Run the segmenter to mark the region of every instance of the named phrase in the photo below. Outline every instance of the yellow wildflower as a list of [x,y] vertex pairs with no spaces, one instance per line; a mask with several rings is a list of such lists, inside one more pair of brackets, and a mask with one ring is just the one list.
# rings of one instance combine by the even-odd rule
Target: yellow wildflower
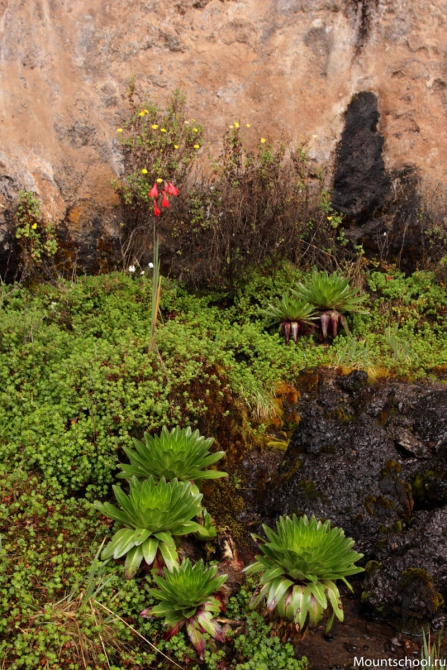
[[315,139],[317,138],[317,135],[316,136],[315,134],[311,136]]
[[334,218],[332,216],[328,216],[327,219],[329,221],[330,221]]
[[199,149],[200,147],[200,145],[199,144],[195,144],[194,147],[195,149]]
[[239,124],[238,122],[234,122],[233,124],[234,128],[237,128],[235,129],[239,128]]
[[160,131],[160,132],[165,133],[167,132],[165,128],[161,128]]
[[194,123],[195,121],[194,117],[193,119],[192,117],[191,122]]
[[266,139],[261,137],[260,141],[261,143],[265,143],[266,141]]
[[37,227],[37,223],[35,223],[31,226],[34,231]]
[[118,128],[116,131],[116,132],[121,133],[123,132],[123,129],[122,128]]
[[197,133],[198,131],[198,129],[197,128],[192,129],[195,130],[193,131]]
[[251,124],[247,123],[246,126],[248,128],[252,127],[251,126]]
[[149,112],[149,110],[145,109],[144,112],[146,114],[150,113]]
[[142,110],[139,114],[140,117],[143,117],[145,114],[144,110],[143,112]]
[[142,174],[147,174],[148,172],[148,170],[144,168],[141,170]]
[[158,128],[158,125],[156,124],[154,124],[150,127],[155,130]]
[[163,181],[163,179],[159,178],[157,180],[158,183],[162,183]]
[[179,148],[179,145],[174,145],[174,148],[177,149]]

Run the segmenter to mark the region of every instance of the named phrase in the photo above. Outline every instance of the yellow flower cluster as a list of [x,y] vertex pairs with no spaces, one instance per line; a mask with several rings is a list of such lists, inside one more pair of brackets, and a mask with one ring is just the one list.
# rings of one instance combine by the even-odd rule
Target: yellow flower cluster
[[145,168],[144,168],[141,170],[142,174],[147,174],[148,172],[149,171]]
[[163,179],[159,178],[156,180],[158,183],[162,183],[163,181]]
[[195,149],[199,149],[200,147],[200,145],[199,144],[195,144],[194,147]]
[[266,141],[266,139],[261,137],[260,141],[261,143],[265,143]]
[[149,113],[149,110],[146,109],[141,111],[140,110],[139,115],[140,117],[144,117],[145,115]]
[[115,131],[118,133],[122,133],[123,131],[123,129],[121,128],[119,128]]

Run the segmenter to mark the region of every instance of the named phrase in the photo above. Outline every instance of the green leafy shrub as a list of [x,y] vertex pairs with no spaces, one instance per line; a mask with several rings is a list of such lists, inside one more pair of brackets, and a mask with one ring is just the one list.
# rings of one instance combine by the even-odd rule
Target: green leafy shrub
[[22,273],[28,269],[33,265],[40,265],[44,258],[49,258],[54,257],[58,249],[55,227],[51,221],[45,221],[40,206],[40,200],[37,195],[30,191],[23,190],[19,192],[17,209],[16,214],[16,230],[15,235],[19,242],[21,247],[23,268]]
[[337,334],[339,322],[342,324],[347,334],[349,334],[349,329],[344,314],[348,312],[367,313],[361,309],[361,304],[366,300],[366,295],[359,295],[359,289],[354,289],[349,286],[349,278],[345,278],[336,273],[329,275],[326,271],[320,272],[315,270],[308,279],[306,284],[300,283],[294,293],[299,299],[307,302],[320,311],[320,322],[323,338],[326,339],[329,333],[329,326],[331,326],[331,333],[334,338]]
[[307,626],[313,627],[317,625],[328,607],[332,610],[328,622],[326,630],[330,630],[335,616],[342,622],[343,614],[340,595],[334,580],[341,579],[351,588],[345,577],[364,571],[353,564],[363,556],[351,550],[354,541],[345,537],[342,529],[338,528],[331,529],[329,520],[323,524],[313,517],[309,520],[305,515],[299,519],[295,515],[291,517],[281,517],[277,523],[277,534],[267,526],[262,526],[269,541],[266,542],[260,538],[263,555],[257,556],[257,561],[244,570],[249,574],[262,572],[259,590],[254,596],[252,602],[253,608],[266,598],[268,611],[277,609],[280,616],[294,622],[302,632]]
[[281,640],[277,635],[273,636],[270,628],[259,614],[252,612],[247,618],[247,632],[240,635],[234,641],[235,649],[240,660],[233,666],[237,670],[307,670],[308,662],[306,656],[299,659],[295,657],[294,649],[291,643],[283,644]]
[[109,503],[95,503],[96,507],[106,516],[126,526],[116,533],[101,555],[102,561],[112,557],[116,559],[126,555],[124,570],[126,579],[131,579],[136,573],[143,559],[149,566],[155,562],[158,568],[162,559],[170,571],[179,561],[174,537],[200,531],[200,526],[191,520],[201,512],[201,494],[192,494],[191,485],[179,482],[175,479],[168,483],[163,477],[158,483],[151,477],[141,483],[135,476],[130,482],[130,495],[126,495],[119,486],[114,486],[113,490],[122,510]]
[[122,470],[118,477],[129,479],[134,476],[140,479],[144,479],[153,476],[157,481],[163,477],[168,481],[175,479],[185,482],[191,481],[200,487],[202,480],[226,477],[228,473],[205,469],[219,460],[224,456],[226,452],[221,451],[210,454],[210,448],[214,441],[214,438],[205,438],[199,434],[198,430],[192,431],[190,427],[183,429],[177,426],[170,431],[164,426],[160,435],[152,436],[146,433],[144,437],[144,442],[134,439],[135,450],[123,448],[130,461],[130,465],[124,464],[118,465]]
[[291,336],[296,344],[300,332],[305,332],[314,325],[312,320],[316,318],[316,309],[311,305],[303,301],[286,296],[283,296],[280,302],[276,305],[269,304],[267,309],[263,312],[270,317],[272,325],[280,322],[280,330],[284,331],[286,342],[288,344]]
[[194,565],[186,558],[179,567],[175,566],[172,572],[166,574],[164,578],[153,576],[159,589],[150,589],[150,594],[161,602],[157,606],[142,611],[142,616],[146,617],[151,616],[164,617],[168,630],[165,637],[168,639],[175,635],[185,626],[190,639],[202,659],[205,649],[204,632],[223,643],[224,640],[221,629],[214,616],[225,609],[221,601],[215,597],[216,593],[226,581],[228,575],[216,576],[217,566],[205,568],[202,559]]

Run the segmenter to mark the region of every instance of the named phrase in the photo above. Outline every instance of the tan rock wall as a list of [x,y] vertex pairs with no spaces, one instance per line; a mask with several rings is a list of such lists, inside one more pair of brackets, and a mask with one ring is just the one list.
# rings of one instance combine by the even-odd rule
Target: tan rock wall
[[379,127],[385,138],[384,157],[387,169],[398,169],[409,163],[419,168],[423,184],[442,193],[446,185],[447,147],[447,3],[443,0],[117,0],[0,0],[0,129],[0,189],[6,210],[8,196],[23,185],[40,193],[47,214],[57,221],[64,221],[79,239],[102,226],[111,229],[120,221],[119,204],[109,180],[122,169],[115,130],[126,118],[125,92],[127,79],[133,74],[144,91],[162,101],[179,85],[187,92],[191,114],[207,127],[207,140],[217,149],[224,129],[233,121],[249,122],[251,139],[285,133],[294,141],[304,141],[316,162],[331,162],[344,125],[344,114],[353,94],[363,90],[376,93],[381,115]]

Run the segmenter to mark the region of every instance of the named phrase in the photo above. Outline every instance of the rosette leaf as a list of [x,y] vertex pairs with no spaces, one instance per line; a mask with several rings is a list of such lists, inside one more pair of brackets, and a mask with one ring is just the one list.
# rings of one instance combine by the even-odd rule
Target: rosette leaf
[[345,278],[336,272],[330,275],[325,271],[321,272],[314,270],[306,284],[299,283],[298,288],[293,291],[296,298],[307,302],[320,312],[320,326],[324,340],[328,337],[330,330],[333,337],[337,335],[339,323],[341,324],[349,336],[349,329],[344,313],[350,313],[368,314],[367,310],[362,309],[362,305],[368,296],[360,294],[360,289],[349,287],[349,278]]
[[135,476],[130,482],[130,492],[127,496],[119,486],[113,487],[116,498],[122,509],[108,503],[95,503],[96,507],[107,517],[121,523],[124,527],[117,532],[101,554],[102,561],[112,558],[118,559],[126,555],[125,568],[125,575],[128,580],[135,575],[143,559],[149,566],[155,562],[158,567],[164,563],[170,571],[178,564],[178,555],[174,538],[201,530],[201,526],[192,519],[201,513],[201,493],[193,494],[189,483],[183,483],[175,479],[168,483],[163,477],[158,483],[151,477],[141,483]]
[[135,449],[123,448],[129,459],[130,464],[118,464],[122,471],[117,477],[129,479],[134,476],[140,479],[145,479],[151,476],[158,480],[163,477],[168,481],[175,478],[183,482],[191,481],[200,486],[202,479],[214,479],[227,476],[227,473],[206,469],[224,456],[225,452],[221,451],[210,454],[210,448],[214,440],[200,435],[198,430],[192,432],[190,427],[184,429],[176,427],[169,432],[164,426],[159,436],[144,435],[144,442],[134,439]]
[[352,550],[354,540],[346,538],[342,529],[330,527],[330,522],[321,523],[312,516],[310,520],[305,516],[299,519],[294,515],[290,517],[280,517],[277,523],[277,533],[267,526],[263,526],[267,541],[254,535],[254,538],[261,541],[260,547],[264,555],[256,556],[256,562],[244,570],[248,573],[263,573],[258,587],[251,601],[251,606],[255,607],[265,600],[267,609],[271,611],[276,608],[281,617],[294,622],[299,630],[316,626],[328,608],[330,612],[327,628],[327,632],[331,627],[335,616],[343,621],[343,611],[339,591],[334,581],[341,579],[351,588],[345,577],[364,571],[354,563],[364,556]]
[[168,639],[175,635],[185,626],[192,643],[202,659],[205,651],[205,633],[222,642],[224,641],[222,630],[214,617],[224,609],[222,602],[216,597],[216,593],[227,579],[227,575],[216,576],[217,566],[206,568],[201,560],[193,566],[189,559],[185,559],[180,566],[176,566],[162,578],[154,575],[158,589],[150,588],[149,594],[161,602],[157,605],[147,609],[141,613],[143,617],[164,617],[165,625],[169,627],[164,637]]
[[280,330],[284,331],[286,342],[288,344],[291,336],[295,343],[296,343],[299,336],[314,325],[313,320],[318,318],[315,307],[305,301],[287,296],[283,296],[279,304],[275,305],[269,304],[267,308],[264,310],[264,314],[271,318],[269,325],[280,324]]

